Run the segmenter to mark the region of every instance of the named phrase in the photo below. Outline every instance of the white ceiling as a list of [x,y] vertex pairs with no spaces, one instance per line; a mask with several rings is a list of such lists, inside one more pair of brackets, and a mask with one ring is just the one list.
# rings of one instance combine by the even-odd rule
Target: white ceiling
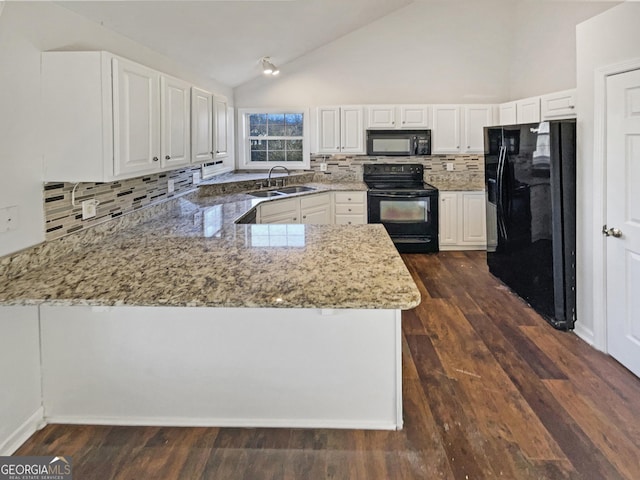
[[61,1],[57,3],[116,32],[232,87],[237,86],[261,74],[259,60],[264,56],[270,56],[273,63],[283,69],[286,63],[392,12],[412,2],[414,0],[260,0],[246,1],[238,0],[216,1],[96,1]]

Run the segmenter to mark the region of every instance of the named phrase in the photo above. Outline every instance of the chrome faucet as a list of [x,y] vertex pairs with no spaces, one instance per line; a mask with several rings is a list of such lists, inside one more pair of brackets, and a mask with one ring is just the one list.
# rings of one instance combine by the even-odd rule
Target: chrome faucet
[[[287,176],[291,175],[290,174],[290,171],[285,167],[283,166],[278,165],[274,166],[269,170],[267,184],[268,188],[271,187],[271,177],[273,170],[277,168],[281,168],[285,170],[287,172]],[[282,185],[280,186],[284,186],[284,179],[282,179]]]

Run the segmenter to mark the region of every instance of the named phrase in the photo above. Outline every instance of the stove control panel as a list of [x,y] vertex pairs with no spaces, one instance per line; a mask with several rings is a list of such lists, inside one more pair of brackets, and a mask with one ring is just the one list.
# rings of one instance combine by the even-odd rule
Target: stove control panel
[[409,174],[422,176],[425,167],[421,164],[364,164],[364,175],[387,175],[391,176],[396,175],[405,175]]

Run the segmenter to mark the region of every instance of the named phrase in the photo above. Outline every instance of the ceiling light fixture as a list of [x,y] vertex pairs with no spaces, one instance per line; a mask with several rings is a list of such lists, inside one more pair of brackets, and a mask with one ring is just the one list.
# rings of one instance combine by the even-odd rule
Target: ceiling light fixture
[[278,75],[280,72],[278,68],[271,62],[271,58],[267,56],[266,56],[261,59],[262,64],[263,72],[266,75]]

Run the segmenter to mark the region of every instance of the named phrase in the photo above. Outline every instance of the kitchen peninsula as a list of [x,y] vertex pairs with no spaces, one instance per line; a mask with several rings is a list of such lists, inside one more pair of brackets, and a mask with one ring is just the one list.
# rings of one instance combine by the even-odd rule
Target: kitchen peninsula
[[244,194],[200,197],[193,193],[170,201],[172,206],[149,220],[104,237],[100,241],[77,247],[64,256],[13,278],[0,279],[0,315],[20,317],[39,325],[42,391],[41,421],[52,423],[360,428],[387,429],[402,428],[400,312],[418,305],[421,295],[382,225],[240,225],[233,222],[260,202]]

